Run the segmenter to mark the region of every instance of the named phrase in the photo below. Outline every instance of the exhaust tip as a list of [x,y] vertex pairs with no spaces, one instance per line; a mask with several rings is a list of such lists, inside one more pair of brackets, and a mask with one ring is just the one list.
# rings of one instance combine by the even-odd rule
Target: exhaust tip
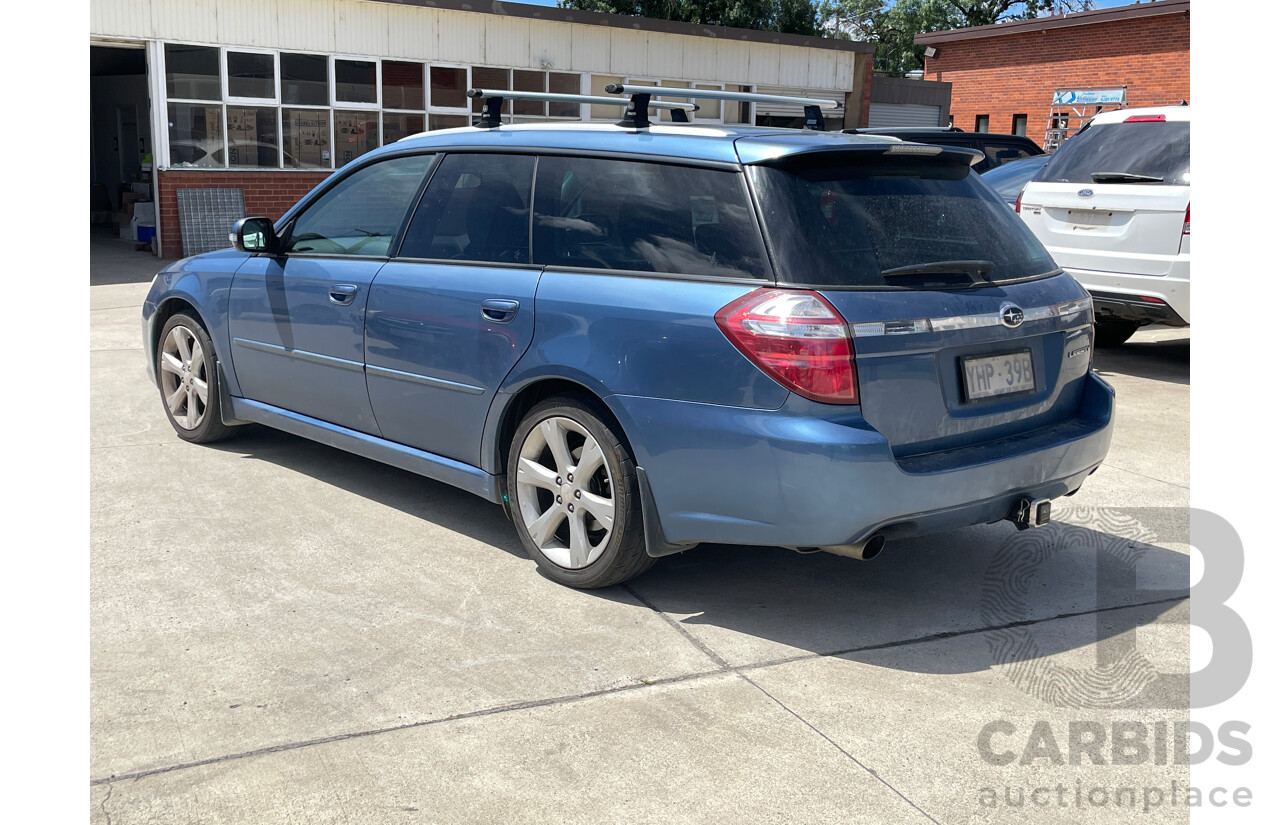
[[867,541],[863,548],[862,555],[863,560],[869,560],[878,556],[885,546],[885,537],[881,534],[877,534]]

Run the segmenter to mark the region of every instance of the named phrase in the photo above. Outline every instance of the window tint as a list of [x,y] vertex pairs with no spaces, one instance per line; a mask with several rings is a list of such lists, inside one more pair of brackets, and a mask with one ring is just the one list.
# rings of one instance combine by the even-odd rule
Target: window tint
[[451,154],[441,162],[411,222],[399,254],[404,257],[516,263],[528,263],[529,232],[528,211],[534,164],[533,156],[489,154]]
[[1045,274],[1057,270],[1052,259],[1014,212],[965,165],[941,159],[873,155],[860,162],[855,157],[845,161],[824,152],[821,157],[799,158],[776,165],[751,167],[767,231],[775,247],[780,281],[821,286],[967,286],[974,282],[963,271],[884,278],[882,271],[943,261],[990,261],[993,265],[987,277],[996,282]]
[[588,158],[545,157],[540,160],[536,193],[534,234],[535,262],[541,264],[727,277],[763,278],[770,273],[743,177],[735,172],[639,162]]
[[361,169],[336,184],[306,209],[293,224],[286,252],[311,254],[382,256],[389,254],[390,244],[400,227],[435,156],[430,154],[389,159]]
[[[1065,142],[1045,167],[1038,180],[1077,183],[1093,183],[1095,173],[1120,173],[1161,179],[1149,183],[1172,185],[1190,185],[1190,122],[1139,122],[1096,125],[1083,130]],[[1108,180],[1104,182],[1124,182],[1117,180]]]

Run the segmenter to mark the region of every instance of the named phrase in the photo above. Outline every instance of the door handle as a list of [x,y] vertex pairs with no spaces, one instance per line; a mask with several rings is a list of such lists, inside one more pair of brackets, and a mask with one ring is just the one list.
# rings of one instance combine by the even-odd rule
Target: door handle
[[329,292],[329,298],[331,303],[344,306],[352,304],[356,296],[358,290],[357,286],[348,284],[338,284],[330,287]]
[[510,323],[517,314],[519,307],[519,301],[503,299],[487,299],[482,302],[481,312],[484,319],[494,323],[505,324]]

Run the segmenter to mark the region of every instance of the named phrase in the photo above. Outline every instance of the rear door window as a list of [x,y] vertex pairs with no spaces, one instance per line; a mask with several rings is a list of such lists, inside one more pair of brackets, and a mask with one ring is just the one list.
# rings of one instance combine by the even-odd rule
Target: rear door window
[[1037,179],[1042,181],[1076,183],[1148,183],[1156,185],[1190,185],[1190,123],[1186,121],[1134,121],[1090,126],[1069,139],[1054,154]]
[[504,263],[529,263],[529,204],[535,160],[531,155],[475,154],[450,154],[441,161],[411,221],[398,257]]
[[799,156],[776,164],[750,166],[768,238],[773,244],[780,281],[823,287],[961,287],[1032,278],[1058,271],[1051,257],[1012,210],[964,164],[955,160],[922,156],[893,156],[852,152],[842,156],[832,153]]
[[539,160],[534,215],[534,262],[555,266],[635,271],[732,278],[763,278],[771,274],[743,176],[740,172],[635,161],[594,158],[544,156]]

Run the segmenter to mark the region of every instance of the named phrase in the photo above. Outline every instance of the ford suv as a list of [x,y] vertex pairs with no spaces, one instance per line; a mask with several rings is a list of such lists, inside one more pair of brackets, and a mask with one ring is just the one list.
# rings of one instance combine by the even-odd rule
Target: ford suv
[[1112,433],[1113,392],[1092,370],[1092,313],[1087,293],[1060,269],[1004,202],[971,171],[971,151],[873,137],[768,128],[658,124],[643,128],[586,123],[508,125],[435,131],[387,145],[343,167],[279,219],[245,218],[234,227],[234,248],[176,261],[158,273],[142,308],[142,334],[165,414],[180,438],[201,444],[226,437],[241,423],[258,422],[454,485],[505,507],[527,552],[552,579],[574,587],[601,587],[638,575],[658,557],[705,543],[815,548],[866,559],[891,539],[1008,519],[1023,529],[1047,522],[1052,498],[1074,493],[1104,459]]
[[1191,323],[1190,304],[1190,107],[1184,105],[1120,110],[1099,114],[1059,148],[1038,175],[1024,188],[1015,208],[1057,262],[1089,290],[1095,302],[1098,346],[1122,345],[1139,327],[1150,323],[1183,328]]

